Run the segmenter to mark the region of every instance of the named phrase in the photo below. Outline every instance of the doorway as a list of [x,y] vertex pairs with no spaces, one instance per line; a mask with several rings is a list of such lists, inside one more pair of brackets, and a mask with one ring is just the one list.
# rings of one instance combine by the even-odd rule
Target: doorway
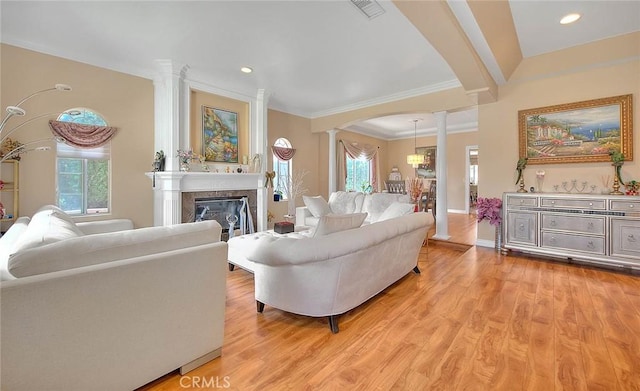
[[478,195],[478,182],[479,163],[478,159],[479,153],[478,145],[466,146],[466,179],[465,194],[466,198],[465,205],[466,214],[475,214],[475,207]]

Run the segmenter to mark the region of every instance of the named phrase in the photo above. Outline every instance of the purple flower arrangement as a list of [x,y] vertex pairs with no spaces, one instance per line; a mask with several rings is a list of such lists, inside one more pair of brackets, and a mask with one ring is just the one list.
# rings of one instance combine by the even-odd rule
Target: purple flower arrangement
[[502,200],[499,198],[486,198],[478,197],[477,202],[476,208],[477,212],[477,221],[480,222],[484,220],[488,220],[490,224],[497,226],[501,225],[502,219],[501,214]]

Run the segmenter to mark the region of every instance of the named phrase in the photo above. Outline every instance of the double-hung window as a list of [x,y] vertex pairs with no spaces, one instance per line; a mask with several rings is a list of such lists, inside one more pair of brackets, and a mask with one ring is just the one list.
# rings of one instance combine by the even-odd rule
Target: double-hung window
[[354,159],[349,156],[349,154],[346,154],[346,182],[345,191],[356,191],[368,193],[372,192],[372,173],[371,166],[372,160],[368,160],[365,158],[360,158]]
[[[276,174],[273,180],[274,192],[279,192],[283,199],[287,199],[287,180],[288,182],[292,171],[292,159],[286,160],[281,160],[274,152],[273,157],[273,170]],[[285,138],[278,138],[272,146],[277,147],[292,149],[291,143]]]
[[[110,142],[100,147],[88,149],[74,147],[60,141],[57,145],[57,204],[63,210],[71,214],[85,214],[108,213],[110,209]],[[87,109],[82,108],[69,110],[57,117],[59,121],[101,126],[107,126],[106,122],[99,114]]]

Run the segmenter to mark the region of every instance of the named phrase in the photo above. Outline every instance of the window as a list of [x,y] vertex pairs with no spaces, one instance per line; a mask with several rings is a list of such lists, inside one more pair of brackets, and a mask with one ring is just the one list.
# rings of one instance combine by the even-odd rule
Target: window
[[[282,196],[281,200],[282,199],[286,199],[287,195],[286,188],[287,184],[286,183],[292,170],[292,159],[286,160],[282,160],[277,156],[273,153],[273,170],[276,174],[274,181],[274,193],[279,191]],[[278,138],[273,145],[276,147],[288,148],[291,149],[292,147],[291,143],[285,138]]]
[[[82,214],[109,213],[110,175],[110,142],[98,148],[86,149],[77,148],[61,142],[57,144],[57,204],[63,210],[71,214]],[[80,108],[66,111],[58,117],[58,121],[71,122],[90,125],[107,126],[106,122],[99,114],[87,109]]]
[[371,164],[372,160],[368,160],[364,158],[352,159],[347,153],[346,158],[346,167],[347,175],[345,189],[347,191],[358,191],[368,193],[372,192],[371,179],[372,175],[371,168]]

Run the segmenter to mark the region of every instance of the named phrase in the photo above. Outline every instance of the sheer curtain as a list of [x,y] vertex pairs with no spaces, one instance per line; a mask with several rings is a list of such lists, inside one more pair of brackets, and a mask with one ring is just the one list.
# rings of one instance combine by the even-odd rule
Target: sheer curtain
[[379,174],[379,156],[378,151],[379,147],[367,144],[364,144],[343,139],[339,141],[337,157],[337,166],[339,182],[336,189],[344,191],[345,190],[347,174],[346,169],[346,158],[347,154],[352,159],[364,158],[371,161],[371,185],[375,192],[380,191],[379,185],[380,181]]

